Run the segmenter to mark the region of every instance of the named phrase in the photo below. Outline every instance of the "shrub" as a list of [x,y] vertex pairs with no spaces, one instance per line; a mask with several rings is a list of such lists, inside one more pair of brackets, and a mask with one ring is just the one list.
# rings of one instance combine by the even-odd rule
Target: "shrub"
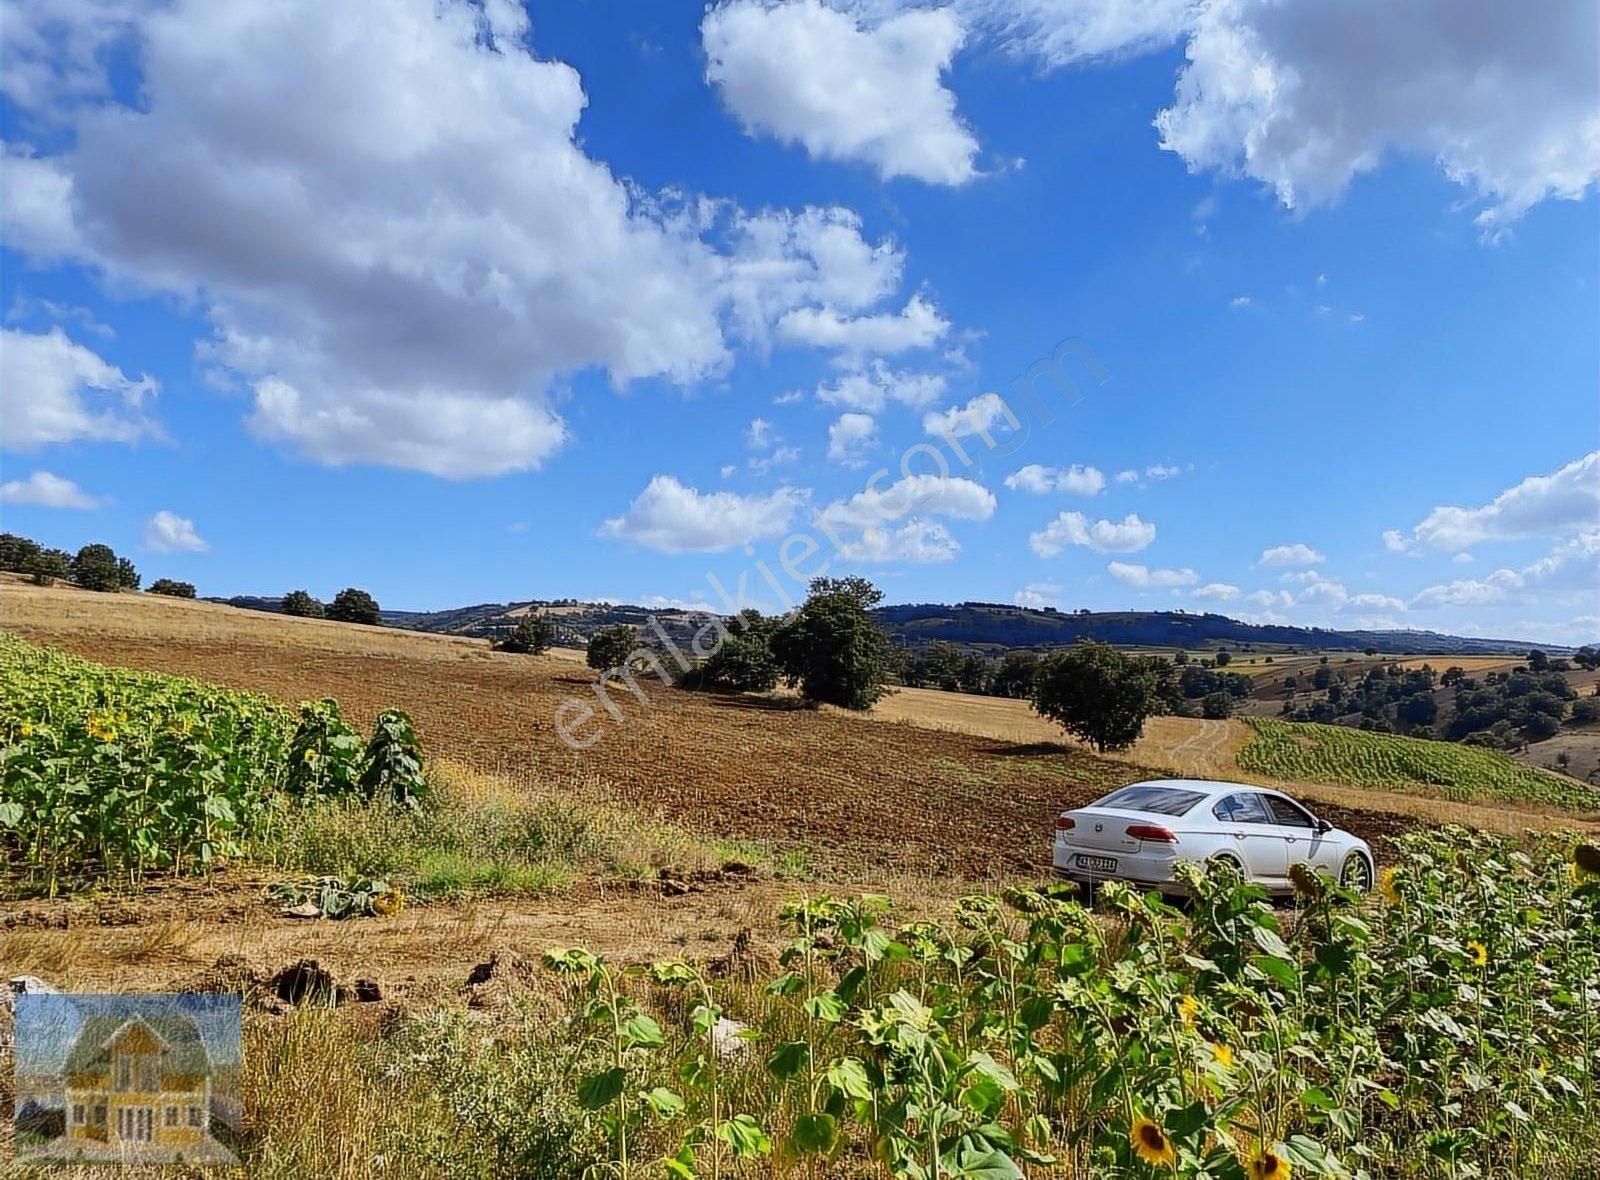
[[196,598],[196,587],[191,583],[178,581],[168,578],[159,578],[152,582],[148,589],[148,593],[164,596],[191,599]]
[[1213,692],[1202,699],[1202,717],[1215,720],[1228,718],[1232,715],[1233,707],[1232,698],[1227,692]]

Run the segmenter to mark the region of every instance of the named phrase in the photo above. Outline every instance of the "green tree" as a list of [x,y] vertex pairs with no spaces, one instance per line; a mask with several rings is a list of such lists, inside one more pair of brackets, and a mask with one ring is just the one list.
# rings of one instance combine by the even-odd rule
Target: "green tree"
[[326,614],[326,609],[323,603],[301,588],[290,592],[283,597],[281,607],[283,613],[296,617],[323,618]]
[[372,625],[381,625],[380,607],[372,595],[364,590],[351,587],[340,591],[326,610],[326,617],[331,620]]
[[1085,641],[1068,650],[1041,659],[1033,700],[1034,710],[1062,725],[1067,732],[1092,744],[1101,752],[1129,747],[1140,736],[1145,719],[1157,710],[1156,683],[1147,661],[1118,652],[1107,644]]
[[168,578],[158,578],[151,583],[148,592],[152,594],[181,598],[194,599],[196,595],[196,587],[191,583],[179,581]]
[[1003,658],[991,681],[990,689],[994,695],[1015,699],[1026,699],[1031,698],[1038,669],[1039,658],[1031,652],[1010,652]]
[[1432,726],[1438,718],[1438,707],[1432,695],[1426,692],[1421,692],[1401,699],[1397,706],[1397,719],[1410,727],[1425,726]]
[[920,659],[920,677],[922,682],[944,691],[954,692],[960,690],[963,665],[963,655],[955,645],[945,641],[933,643]]
[[34,564],[43,550],[38,543],[28,538],[9,533],[0,533],[0,570],[23,573],[34,573]]
[[122,588],[125,575],[119,564],[117,556],[110,546],[98,543],[92,543],[81,548],[71,561],[71,572],[73,580],[81,587],[95,591],[112,592]]
[[548,615],[541,611],[536,612],[530,608],[511,631],[494,642],[493,647],[497,650],[520,654],[541,654],[549,649],[555,639],[555,625]]
[[129,559],[120,556],[117,560],[117,576],[119,588],[133,590],[139,589],[141,578],[133,562]]
[[1589,697],[1574,702],[1567,722],[1572,725],[1588,725],[1600,720],[1600,699]]
[[33,583],[37,585],[50,585],[55,581],[69,579],[71,575],[71,556],[61,549],[40,549],[32,558],[27,569]]
[[798,685],[805,700],[859,710],[867,709],[883,694],[889,663],[888,640],[872,619],[870,612],[882,599],[882,593],[863,577],[814,578],[804,606],[775,630],[771,645],[789,685]]
[[1233,709],[1233,700],[1228,692],[1214,692],[1203,697],[1201,705],[1202,717],[1215,720],[1225,719],[1231,716]]
[[782,671],[772,650],[772,638],[778,626],[778,620],[765,619],[756,610],[746,610],[729,621],[727,637],[689,679],[700,687],[733,692],[766,692],[776,687]]
[[622,667],[639,644],[638,634],[633,627],[626,624],[616,624],[597,631],[587,640],[586,663],[590,668],[602,671]]
[[1232,656],[1230,652],[1226,649],[1219,649],[1215,654],[1215,658],[1214,662],[1216,667],[1225,667],[1231,662]]
[[[1572,663],[1578,667],[1587,670],[1593,670],[1600,667],[1600,651],[1588,644],[1577,649],[1572,658]],[[0,568],[11,568],[1,566]]]
[[1538,649],[1534,649],[1527,652],[1526,661],[1529,670],[1537,673],[1547,671],[1550,665],[1550,659],[1544,651]]

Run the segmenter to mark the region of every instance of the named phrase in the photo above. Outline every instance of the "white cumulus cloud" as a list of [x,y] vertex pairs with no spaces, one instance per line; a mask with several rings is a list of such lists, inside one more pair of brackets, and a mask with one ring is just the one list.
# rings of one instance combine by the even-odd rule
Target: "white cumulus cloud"
[[1257,564],[1261,566],[1307,566],[1322,563],[1327,559],[1323,553],[1302,542],[1296,542],[1267,548],[1261,552]]
[[1360,0],[1332,5],[1318,0],[1208,0],[1197,7],[1173,104],[1156,119],[1163,147],[1180,154],[1191,168],[1241,173],[1271,186],[1286,206],[1297,208],[1331,202],[1360,174],[1377,168],[1387,156],[1402,154],[1431,160],[1483,205],[1477,220],[1488,230],[1504,225],[1544,198],[1581,198],[1600,174],[1600,59],[1595,52],[1600,26],[1593,0],[1555,0],[1530,7],[1502,4],[1462,4],[1461,0]]
[[1191,592],[1191,598],[1202,601],[1230,601],[1239,597],[1241,590],[1237,585],[1221,582],[1210,582],[1198,587]]
[[858,412],[847,412],[842,414],[829,426],[827,455],[830,460],[854,466],[862,464],[876,440],[876,421],[870,414]]
[[781,316],[776,325],[777,336],[784,341],[832,350],[838,353],[842,362],[853,366],[866,357],[891,356],[910,350],[931,348],[951,326],[934,305],[919,295],[913,295],[900,312],[883,312],[852,316],[843,314],[832,306],[795,308]]
[[205,552],[209,547],[198,533],[192,520],[163,509],[155,513],[146,523],[143,535],[143,542],[146,548],[156,552],[171,552],[176,551]]
[[632,541],[645,548],[664,553],[715,552],[782,535],[809,494],[801,488],[783,487],[767,495],[745,496],[725,491],[703,493],[670,475],[655,475],[633,501],[624,515],[606,520],[599,531],[602,536]]
[[747,132],[803,145],[812,158],[868,163],[883,178],[908,177],[934,184],[961,185],[974,177],[978,141],[957,116],[955,95],[943,84],[943,76],[966,34],[951,8],[911,9],[870,25],[816,0],[732,0],[707,11],[700,30],[708,64],[706,77]]
[[845,559],[876,562],[897,561],[927,563],[951,560],[959,551],[959,543],[937,517],[976,521],[988,520],[997,506],[994,494],[977,482],[959,477],[912,474],[884,488],[874,484],[846,500],[832,501],[814,515],[813,522]]
[[996,427],[1004,423],[1008,430],[1020,429],[1021,421],[997,392],[987,392],[974,397],[963,406],[953,406],[943,411],[926,413],[922,419],[924,431],[928,434],[943,438],[978,436],[991,441]]
[[833,382],[819,385],[816,392],[818,400],[828,404],[871,413],[879,413],[890,401],[917,408],[925,406],[938,399],[946,389],[946,380],[941,375],[891,369],[878,360],[865,369],[843,375]]
[[0,488],[0,503],[62,509],[89,510],[100,507],[101,500],[83,490],[73,481],[44,470],[34,472],[24,479],[6,481]]
[[1112,561],[1106,568],[1113,579],[1124,584],[1140,588],[1172,588],[1192,585],[1198,580],[1196,572],[1190,568],[1152,568],[1140,564]]
[[[8,243],[36,262],[75,261],[119,289],[190,300],[213,327],[199,351],[208,376],[248,393],[252,431],[327,464],[377,463],[461,479],[535,468],[568,438],[546,392],[561,375],[596,367],[618,387],[645,377],[685,385],[726,372],[737,340],[764,349],[783,315],[801,307],[837,326],[836,350],[908,347],[948,326],[926,302],[878,317],[869,311],[897,289],[904,257],[891,242],[867,243],[855,214],[840,209],[745,213],[729,202],[643,191],[585,152],[578,127],[587,99],[572,67],[534,55],[527,15],[516,3],[457,0],[235,0],[177,0],[161,6],[78,1],[10,6],[6,14],[7,83],[16,92],[94,94],[97,101],[61,105],[48,153],[11,143],[0,179]],[[111,36],[135,85],[109,87],[102,52]],[[97,82],[66,74],[99,69]]]
[[1156,534],[1155,524],[1143,521],[1137,514],[1129,514],[1120,522],[1104,519],[1089,522],[1081,513],[1063,511],[1042,530],[1029,534],[1029,546],[1040,557],[1054,557],[1070,546],[1082,546],[1098,552],[1136,552],[1145,548],[1154,541]]
[[1097,495],[1107,485],[1103,472],[1092,466],[1076,464],[1063,468],[1037,464],[1027,464],[1004,479],[1005,487],[1034,494],[1044,494],[1055,491],[1088,496]]
[[1437,506],[1407,534],[1391,529],[1383,534],[1385,546],[1394,553],[1417,549],[1457,552],[1485,542],[1568,535],[1600,524],[1600,451],[1593,451],[1549,474],[1529,476],[1480,507]]
[[1037,609],[1049,607],[1058,607],[1065,588],[1061,583],[1047,580],[1027,584],[1014,593],[1013,600],[1016,605]]
[[149,376],[133,379],[89,349],[72,341],[59,326],[44,333],[0,329],[0,439],[7,450],[28,451],[47,445],[81,440],[128,443],[160,432],[144,411],[144,404],[156,394],[159,385]]

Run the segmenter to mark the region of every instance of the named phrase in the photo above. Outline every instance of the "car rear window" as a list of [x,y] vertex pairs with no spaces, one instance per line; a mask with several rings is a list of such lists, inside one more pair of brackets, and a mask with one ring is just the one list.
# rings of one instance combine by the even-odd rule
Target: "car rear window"
[[1171,816],[1183,816],[1206,796],[1201,792],[1159,786],[1136,784],[1115,791],[1097,801],[1093,806],[1100,806],[1142,811]]

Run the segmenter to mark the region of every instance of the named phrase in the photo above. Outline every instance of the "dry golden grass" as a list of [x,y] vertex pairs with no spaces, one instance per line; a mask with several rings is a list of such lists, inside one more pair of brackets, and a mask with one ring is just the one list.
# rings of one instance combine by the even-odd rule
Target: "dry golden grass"
[[[922,688],[903,688],[884,698],[873,709],[870,715],[881,720],[902,721],[920,727],[971,734],[1024,744],[1052,743],[1086,749],[1090,748],[1065,735],[1061,727],[1036,714],[1026,700],[962,694]],[[1250,730],[1240,722],[1166,716],[1150,718],[1138,743],[1118,756],[1146,766],[1167,768],[1188,776],[1229,775],[1238,773],[1233,757],[1250,738]]]

